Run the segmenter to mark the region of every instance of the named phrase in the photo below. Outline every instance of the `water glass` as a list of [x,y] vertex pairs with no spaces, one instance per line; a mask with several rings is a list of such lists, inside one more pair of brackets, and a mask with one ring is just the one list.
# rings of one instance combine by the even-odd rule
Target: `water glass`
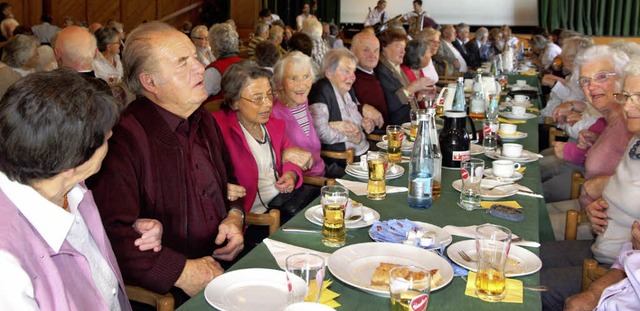
[[291,273],[301,278],[305,281],[307,285],[303,293],[302,290],[291,287],[289,291],[288,300],[289,304],[299,303],[304,301],[313,302],[318,302],[322,288],[324,279],[326,262],[324,258],[316,254],[310,253],[299,253],[291,255],[286,258],[286,267],[287,279]]
[[472,210],[480,208],[481,182],[484,174],[484,161],[480,159],[472,158],[468,160],[461,162],[461,176],[462,184],[460,198],[458,205],[466,210]]
[[476,249],[478,260],[478,266],[475,286],[478,297],[484,300],[493,301],[500,301],[504,299],[506,291],[505,267],[510,247],[511,237],[511,232],[508,228],[501,226],[489,224],[486,224],[476,227]]
[[345,187],[334,185],[332,186],[325,186],[321,188],[321,201],[324,217],[322,231],[322,241],[324,245],[331,247],[342,247],[346,242],[345,211],[348,200],[348,191]]
[[387,141],[388,145],[387,147],[388,161],[392,163],[400,163],[402,156],[402,144],[404,133],[404,131],[400,125],[388,125],[386,128],[386,135],[383,136],[383,140]]
[[483,146],[486,151],[492,151],[496,150],[498,144],[497,139],[498,139],[499,121],[495,120],[483,119]]
[[389,287],[391,298],[391,308],[393,311],[397,310],[416,311],[425,311],[427,308],[431,287],[431,275],[429,271],[419,267],[411,266],[397,266],[390,270],[389,275]]
[[418,116],[421,114],[426,114],[426,110],[424,109],[412,109],[410,115],[411,125],[411,129],[409,137],[411,141],[415,141],[417,135],[418,123]]
[[367,198],[374,200],[381,200],[386,198],[386,172],[388,165],[390,156],[384,153],[369,151],[366,157],[367,161],[368,173]]

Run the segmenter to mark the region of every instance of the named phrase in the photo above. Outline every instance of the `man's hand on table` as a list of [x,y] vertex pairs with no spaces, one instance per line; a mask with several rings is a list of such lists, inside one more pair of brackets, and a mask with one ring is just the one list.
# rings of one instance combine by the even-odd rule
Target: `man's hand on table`
[[152,250],[155,252],[159,252],[162,248],[161,242],[163,230],[162,224],[158,220],[154,219],[137,219],[133,226],[135,231],[141,234],[141,237],[134,241],[134,245],[138,247],[140,251]]
[[188,259],[182,272],[178,280],[175,284],[175,286],[182,289],[188,296],[193,296],[203,290],[212,279],[222,274],[224,271],[218,262],[209,256],[198,258],[199,259]]
[[243,223],[242,216],[239,211],[231,210],[227,216],[218,227],[218,234],[215,239],[215,244],[220,245],[227,241],[227,245],[214,251],[212,257],[221,260],[229,261],[234,259],[236,255],[242,251],[244,247],[243,242],[244,242],[243,233]]

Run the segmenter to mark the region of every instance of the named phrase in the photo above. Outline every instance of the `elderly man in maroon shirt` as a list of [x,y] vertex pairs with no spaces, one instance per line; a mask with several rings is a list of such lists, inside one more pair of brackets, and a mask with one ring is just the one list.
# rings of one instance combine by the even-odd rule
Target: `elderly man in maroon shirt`
[[372,34],[368,32],[362,32],[355,35],[352,40],[351,50],[358,60],[356,74],[356,79],[353,85],[358,100],[363,104],[358,107],[364,117],[373,119],[378,128],[384,130],[388,122],[388,112],[384,92],[378,79],[375,75],[373,70],[377,65],[379,60],[380,44],[377,38]]
[[[172,292],[178,303],[202,290],[211,279],[224,272],[218,260],[231,261],[243,248],[243,221],[242,200],[231,201],[233,194],[228,192],[227,183],[235,181],[232,163],[216,122],[200,105],[207,97],[203,82],[203,67],[196,58],[196,48],[186,35],[164,23],[152,22],[140,26],[129,35],[123,55],[126,84],[139,97],[127,107],[114,129],[102,170],[90,183],[106,229],[126,282],[161,293]],[[137,235],[131,226],[136,218],[157,218],[163,225],[162,251],[156,253],[136,251],[131,241]]]

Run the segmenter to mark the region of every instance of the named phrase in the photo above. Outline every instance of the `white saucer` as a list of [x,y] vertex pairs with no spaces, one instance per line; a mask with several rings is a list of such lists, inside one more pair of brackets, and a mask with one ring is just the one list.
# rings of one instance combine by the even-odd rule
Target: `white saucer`
[[[482,179],[481,184],[481,194],[480,196],[482,200],[495,200],[500,199],[511,196],[516,194],[518,190],[514,185],[507,185],[501,186],[490,190],[486,189],[496,185],[503,183],[496,180]],[[452,187],[459,192],[462,188],[462,180],[458,179],[453,182]]]
[[500,134],[500,132],[498,132],[498,134],[503,141],[513,141],[521,139],[528,137],[528,134],[524,132],[517,131],[516,134],[508,135]]
[[515,115],[511,112],[510,111],[506,111],[504,112],[500,112],[499,115],[503,117],[511,119],[524,120],[535,118],[538,117],[534,114],[528,113],[526,113],[522,115]]
[[[405,135],[405,137],[402,142],[401,151],[406,152],[410,152],[413,148],[414,143],[410,141],[408,141],[408,135]],[[386,141],[381,141],[376,143],[376,145],[378,148],[386,150],[388,146],[388,142]]]
[[500,108],[515,106],[526,107],[532,107],[533,105],[532,101],[526,100],[522,102],[518,102],[514,100],[510,100],[512,101],[506,101],[499,106],[501,106]]
[[[376,211],[366,206],[362,206],[362,213],[373,213],[373,218],[368,221],[364,221],[364,218],[360,218],[360,219],[356,221],[352,221],[346,220],[345,223],[347,229],[354,229],[367,227],[372,225],[376,221],[380,219],[380,214]],[[323,225],[323,218],[322,209],[321,205],[316,205],[309,208],[305,211],[305,218],[314,224],[321,226]]]
[[538,155],[532,152],[525,150],[523,150],[521,157],[516,158],[503,156],[499,147],[498,149],[497,149],[493,151],[486,151],[485,154],[488,157],[495,160],[505,159],[506,160],[510,160],[521,163],[527,163],[536,161],[539,159]]
[[[506,277],[514,277],[528,275],[536,272],[540,270],[542,266],[542,263],[539,257],[527,249],[512,244],[509,250],[507,262],[505,268]],[[477,258],[476,244],[474,240],[464,240],[451,244],[447,249],[447,256],[457,264],[471,271],[477,271],[477,262],[469,262],[464,260],[458,253],[462,251],[464,252],[473,259]]]
[[[363,170],[360,166],[359,162],[355,162],[357,163],[349,164],[345,169],[345,173],[353,177],[363,180],[368,180],[368,171]],[[405,171],[403,167],[399,165],[395,165],[396,172],[392,172],[388,169],[386,174],[385,179],[389,180],[401,177]]]
[[485,148],[483,146],[473,143],[471,143],[470,146],[470,155],[479,155],[484,153],[485,152]]
[[507,182],[514,182],[523,178],[523,174],[519,172],[515,172],[513,176],[509,177],[498,177],[494,175],[493,174],[492,168],[490,168],[484,170],[484,174],[485,178],[499,180]]

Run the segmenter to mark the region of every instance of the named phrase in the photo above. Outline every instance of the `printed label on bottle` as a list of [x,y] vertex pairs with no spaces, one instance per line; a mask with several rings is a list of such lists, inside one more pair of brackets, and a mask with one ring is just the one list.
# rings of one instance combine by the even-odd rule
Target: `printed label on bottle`
[[461,178],[467,180],[465,179],[469,178],[469,173],[465,168],[461,168]]
[[430,197],[430,195],[432,188],[431,183],[433,178],[417,178],[410,180],[409,187],[409,194],[416,198]]
[[470,150],[467,150],[463,151],[453,151],[452,154],[452,160],[455,161],[462,161],[470,159]]

